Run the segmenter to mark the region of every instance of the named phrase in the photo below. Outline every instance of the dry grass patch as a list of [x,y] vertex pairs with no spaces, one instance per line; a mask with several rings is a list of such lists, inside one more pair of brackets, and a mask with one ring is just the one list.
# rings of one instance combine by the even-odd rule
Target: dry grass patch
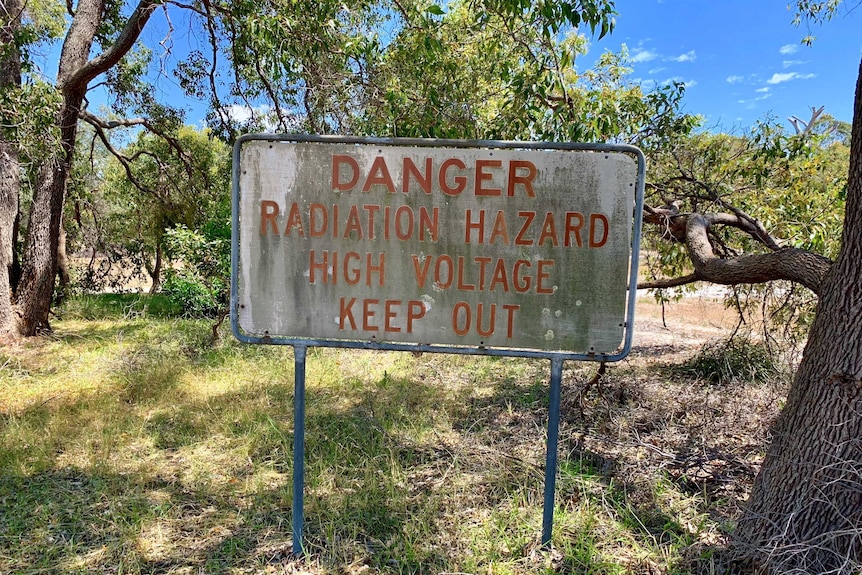
[[699,340],[641,341],[628,361],[611,368],[599,384],[587,386],[598,366],[568,363],[565,370],[554,549],[540,548],[549,362],[535,360],[312,349],[308,356],[305,559],[291,556],[291,487],[293,426],[292,351],[288,348],[243,346],[227,338],[211,347],[208,323],[136,316],[56,322],[56,335],[0,350],[0,469],[0,573],[301,573],[322,574],[469,573],[522,575],[540,573],[686,573],[708,560],[731,525],[761,457],[768,423],[776,412],[783,389],[777,382],[712,385],[668,367],[670,357],[694,357]]

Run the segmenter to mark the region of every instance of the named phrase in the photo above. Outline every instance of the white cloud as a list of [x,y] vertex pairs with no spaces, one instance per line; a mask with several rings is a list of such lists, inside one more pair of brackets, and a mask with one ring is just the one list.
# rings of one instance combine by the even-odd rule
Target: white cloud
[[686,62],[692,62],[696,61],[696,54],[695,50],[692,50],[682,55],[666,58],[668,60],[681,63]]
[[690,88],[695,86],[699,83],[695,80],[684,80],[682,77],[676,76],[663,80],[665,81],[660,82],[660,85],[668,86],[675,83],[683,84],[686,88]]
[[777,84],[793,80],[802,79],[810,79],[815,77],[815,74],[801,74],[794,72],[790,72],[788,73],[774,73],[771,78],[766,82],[769,84]]
[[783,55],[788,55],[797,52],[799,48],[799,44],[789,44],[779,47],[779,53]]
[[789,67],[803,64],[805,62],[798,60],[785,60],[781,63],[784,68],[789,68]]
[[636,48],[634,54],[631,59],[632,62],[635,63],[647,62],[653,60],[658,56],[656,53],[646,49]]
[[755,92],[762,93],[767,93],[771,91],[771,88],[769,87],[763,87],[755,90]]
[[664,71],[667,68],[661,67],[657,67],[659,68],[655,68],[648,71],[648,74],[653,75]]
[[735,75],[731,75],[726,78],[726,81],[731,84],[735,84],[740,83],[744,80],[744,76]]
[[265,104],[252,107],[234,104],[222,107],[223,113],[231,120],[241,124],[253,119],[260,124],[265,131],[273,132],[277,130],[277,124],[271,116],[273,110],[272,106]]
[[633,78],[632,82],[640,86],[645,90],[650,90],[656,87],[657,83],[654,79]]

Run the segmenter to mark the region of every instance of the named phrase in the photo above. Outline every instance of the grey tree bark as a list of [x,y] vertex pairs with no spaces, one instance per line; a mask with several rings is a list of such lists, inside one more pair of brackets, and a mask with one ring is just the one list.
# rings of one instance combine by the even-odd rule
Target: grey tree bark
[[152,0],[141,0],[129,18],[115,43],[93,59],[88,59],[96,34],[105,14],[105,0],[81,0],[78,4],[61,52],[56,86],[62,95],[62,103],[55,117],[60,130],[60,148],[54,156],[46,159],[40,168],[32,204],[22,260],[21,280],[15,299],[15,308],[20,319],[18,325],[19,335],[30,336],[50,329],[48,318],[58,266],[58,249],[63,206],[67,182],[71,169],[79,120],[89,81],[112,67],[131,49],[157,4]]
[[[16,143],[8,140],[4,133],[0,130],[0,337],[17,331],[17,323],[11,299],[15,244],[16,240],[16,221],[19,207],[20,171],[18,151]],[[21,85],[20,54],[15,37],[21,26],[21,12],[23,8],[21,0],[0,0],[0,91],[17,89]]]
[[848,188],[842,245],[838,258],[822,282],[816,315],[802,361],[791,388],[785,408],[774,426],[773,439],[743,516],[734,535],[731,548],[740,568],[768,573],[858,573],[862,564],[862,68],[861,64],[855,98]]

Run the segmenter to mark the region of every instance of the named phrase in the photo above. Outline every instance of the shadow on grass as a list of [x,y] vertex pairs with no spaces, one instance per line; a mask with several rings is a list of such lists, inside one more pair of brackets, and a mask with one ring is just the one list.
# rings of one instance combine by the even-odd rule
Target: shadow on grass
[[[292,361],[288,353],[225,344],[213,349],[204,348],[198,336],[207,326],[183,322],[179,331],[166,324],[141,334],[109,365],[108,385],[1,421],[0,460],[6,470],[0,480],[0,572],[67,572],[121,571],[131,573],[191,571],[264,570],[289,563],[293,419]],[[547,410],[548,363],[492,358],[456,361],[455,373],[429,376],[444,360],[415,361],[405,375],[344,376],[336,388],[315,387],[307,394],[305,540],[312,572],[341,573],[350,565],[390,573],[488,572],[495,562],[520,566],[512,572],[611,573],[622,569],[601,552],[603,526],[594,525],[597,513],[576,516],[579,500],[609,506],[615,521],[643,547],[664,546],[663,537],[685,538],[685,530],[653,500],[636,500],[628,495],[634,488],[614,477],[615,459],[565,439],[561,444],[556,559],[527,560],[539,539]],[[179,391],[179,375],[185,370],[221,368],[229,364],[245,370],[248,381],[233,389],[201,398]],[[82,328],[77,335],[116,339],[123,325],[94,332]],[[281,385],[255,371],[280,372]],[[180,340],[160,346],[157,339],[171,334]],[[464,379],[456,385],[445,386],[451,376]]]

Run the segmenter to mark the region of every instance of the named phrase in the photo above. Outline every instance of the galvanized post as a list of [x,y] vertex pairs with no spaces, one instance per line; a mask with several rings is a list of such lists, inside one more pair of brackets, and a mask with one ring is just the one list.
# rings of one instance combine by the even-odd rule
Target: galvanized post
[[304,515],[303,511],[304,481],[304,453],[305,431],[305,394],[306,354],[307,348],[304,344],[294,346],[295,366],[294,426],[293,459],[293,494],[292,505],[293,555],[298,556],[303,554],[302,536]]
[[558,447],[561,393],[561,385],[563,364],[564,360],[559,357],[552,357],[551,364],[550,395],[545,476],[544,499],[542,533],[541,542],[543,546],[549,546],[551,541],[555,499],[555,485],[558,457]]

